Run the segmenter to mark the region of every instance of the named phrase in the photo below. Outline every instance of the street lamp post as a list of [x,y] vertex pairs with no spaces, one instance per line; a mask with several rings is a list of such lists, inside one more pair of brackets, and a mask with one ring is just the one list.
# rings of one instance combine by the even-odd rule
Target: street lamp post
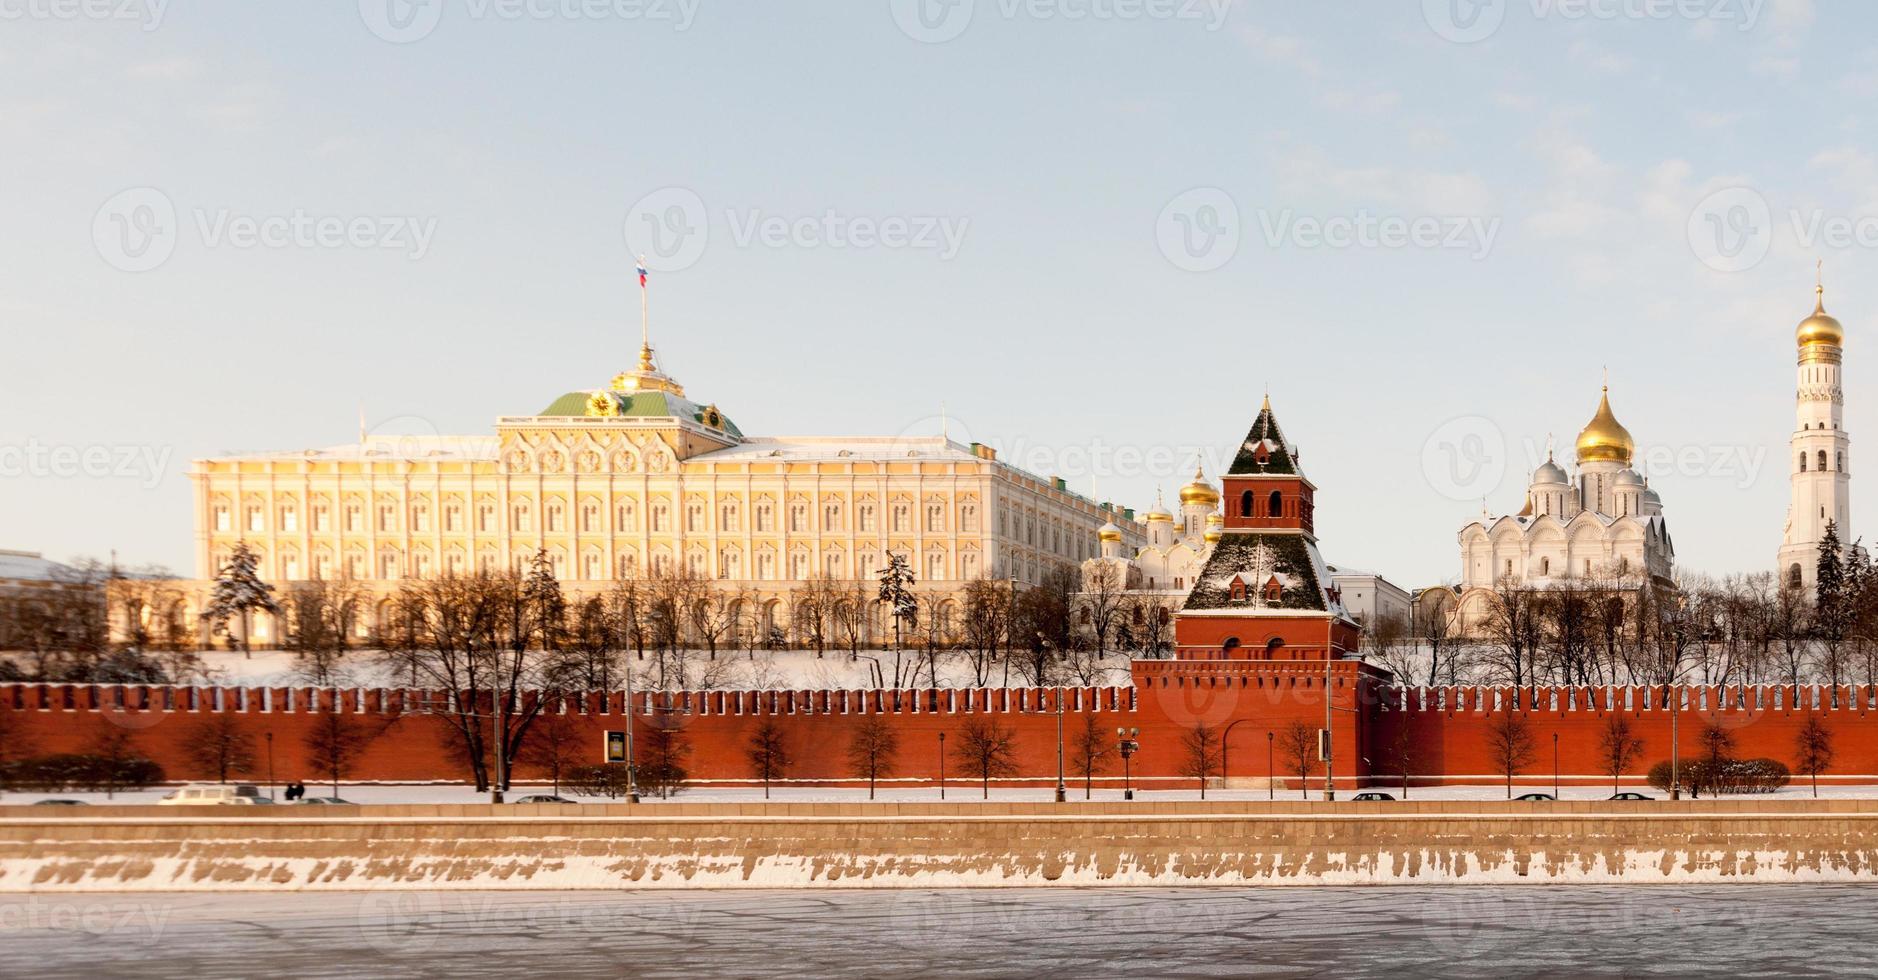
[[1268,730],[1268,800],[1275,800],[1275,732]]
[[1672,802],[1680,799],[1679,770],[1679,735],[1678,728],[1680,693],[1672,684],[1667,690],[1672,723],[1672,740],[1670,789]]
[[634,694],[632,680],[632,664],[629,660],[626,665],[625,692],[625,724],[627,783],[627,797],[629,805],[640,803],[636,780],[636,756],[634,750]]
[[1559,734],[1555,731],[1552,735],[1554,762],[1554,798],[1558,799],[1560,795],[1559,754]]
[[270,730],[264,734],[266,745],[269,794],[268,798],[273,801],[275,780],[273,757],[273,746],[274,734]]
[[1117,728],[1119,750],[1124,762],[1124,799],[1130,801],[1134,799],[1131,776],[1131,758],[1139,748],[1139,728]]
[[1067,803],[1067,791],[1065,779],[1064,726],[1064,714],[1065,710],[1063,689],[1058,688],[1056,709],[1057,721],[1058,749],[1058,778],[1055,791],[1055,803]]
[[939,747],[938,760],[938,778],[940,800],[945,801],[945,772],[944,768],[946,732],[938,732],[938,743]]
[[1332,678],[1332,666],[1335,652],[1333,648],[1326,650],[1326,668],[1324,677],[1325,717],[1324,760],[1326,772],[1323,797],[1326,802],[1335,801],[1334,780],[1334,748],[1333,709],[1331,688]]

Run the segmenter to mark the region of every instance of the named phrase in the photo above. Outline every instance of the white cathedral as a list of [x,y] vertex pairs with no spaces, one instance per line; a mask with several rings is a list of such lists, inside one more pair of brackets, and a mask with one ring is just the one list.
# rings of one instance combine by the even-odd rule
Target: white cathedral
[[[1550,458],[1534,472],[1523,509],[1516,515],[1479,518],[1459,531],[1463,570],[1456,627],[1465,631],[1487,621],[1493,589],[1502,586],[1545,587],[1587,577],[1635,588],[1649,581],[1675,588],[1674,548],[1659,496],[1632,466],[1636,443],[1610,410],[1608,386],[1596,414],[1578,438],[1575,475]],[[1814,311],[1797,326],[1797,426],[1792,437],[1791,502],[1778,559],[1783,585],[1809,591],[1816,588],[1818,549],[1832,524],[1843,547],[1851,547],[1850,512],[1849,437],[1844,428],[1843,356],[1845,328],[1824,310],[1820,284]]]
[[1548,454],[1548,459],[1535,471],[1520,513],[1496,517],[1484,515],[1459,531],[1463,570],[1459,610],[1462,627],[1485,622],[1493,590],[1504,585],[1539,589],[1576,581],[1607,581],[1634,589],[1651,580],[1673,588],[1675,555],[1660,496],[1633,467],[1637,447],[1629,431],[1613,415],[1607,385],[1595,415],[1576,440],[1576,473],[1570,473]]

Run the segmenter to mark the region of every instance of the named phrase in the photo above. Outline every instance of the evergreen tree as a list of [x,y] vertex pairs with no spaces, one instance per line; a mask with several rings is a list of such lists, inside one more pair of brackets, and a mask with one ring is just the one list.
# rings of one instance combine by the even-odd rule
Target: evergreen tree
[[916,623],[918,614],[918,601],[910,589],[915,580],[904,554],[890,552],[887,566],[881,571],[878,599],[890,609],[893,617],[895,632],[895,648],[899,649],[902,625]]
[[1845,592],[1845,560],[1835,521],[1829,521],[1819,546],[1816,565],[1817,577],[1816,606],[1823,611],[1837,604]]
[[211,624],[212,634],[225,635],[230,618],[238,618],[240,622],[239,648],[247,655],[251,655],[250,638],[252,614],[258,609],[279,616],[281,607],[274,597],[274,588],[258,577],[258,558],[244,541],[239,541],[226,564],[218,571],[210,601],[204,613]]
[[1828,522],[1819,547],[1814,625],[1815,635],[1824,646],[1825,671],[1832,685],[1840,684],[1842,672],[1840,660],[1841,647],[1850,629],[1853,616],[1854,597],[1847,572],[1856,559],[1846,554],[1840,543],[1836,522]]

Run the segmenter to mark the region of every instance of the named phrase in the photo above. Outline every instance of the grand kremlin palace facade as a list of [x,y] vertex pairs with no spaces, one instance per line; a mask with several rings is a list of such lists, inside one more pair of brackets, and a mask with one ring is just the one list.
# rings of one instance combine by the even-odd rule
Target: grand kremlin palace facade
[[[191,469],[196,513],[196,581],[183,583],[183,620],[192,622],[239,541],[259,555],[261,576],[278,586],[313,578],[354,580],[384,602],[403,580],[521,568],[542,549],[570,592],[599,592],[621,579],[646,578],[683,568],[754,604],[752,629],[786,628],[789,595],[808,578],[873,584],[891,552],[906,555],[921,591],[959,592],[970,580],[988,578],[1035,585],[1053,568],[1069,572],[1099,553],[1098,529],[1113,523],[1135,547],[1147,540],[1133,513],[1071,493],[1060,479],[1039,477],[1000,461],[992,448],[935,437],[748,437],[714,405],[691,402],[679,382],[658,370],[650,344],[642,347],[637,369],[619,374],[607,387],[564,394],[535,415],[500,417],[493,437],[363,437],[353,446],[197,460]],[[253,628],[256,643],[278,642],[278,625],[263,614]]]

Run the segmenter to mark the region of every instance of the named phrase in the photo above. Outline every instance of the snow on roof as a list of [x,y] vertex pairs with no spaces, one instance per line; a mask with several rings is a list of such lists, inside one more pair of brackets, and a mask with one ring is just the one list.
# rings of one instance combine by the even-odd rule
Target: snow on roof
[[71,569],[61,563],[44,559],[40,553],[9,550],[0,550],[0,579],[31,581],[51,581]]
[[229,460],[281,460],[290,459],[345,460],[377,459],[392,460],[417,460],[447,458],[492,461],[499,456],[499,438],[494,436],[457,436],[373,435],[361,442],[316,449],[272,451],[231,454],[215,458]]
[[979,459],[968,448],[939,436],[924,437],[861,436],[857,437],[764,437],[746,438],[741,444],[692,457],[697,461],[745,461],[769,458],[777,458],[802,461],[852,459],[883,462],[910,458],[965,461]]

